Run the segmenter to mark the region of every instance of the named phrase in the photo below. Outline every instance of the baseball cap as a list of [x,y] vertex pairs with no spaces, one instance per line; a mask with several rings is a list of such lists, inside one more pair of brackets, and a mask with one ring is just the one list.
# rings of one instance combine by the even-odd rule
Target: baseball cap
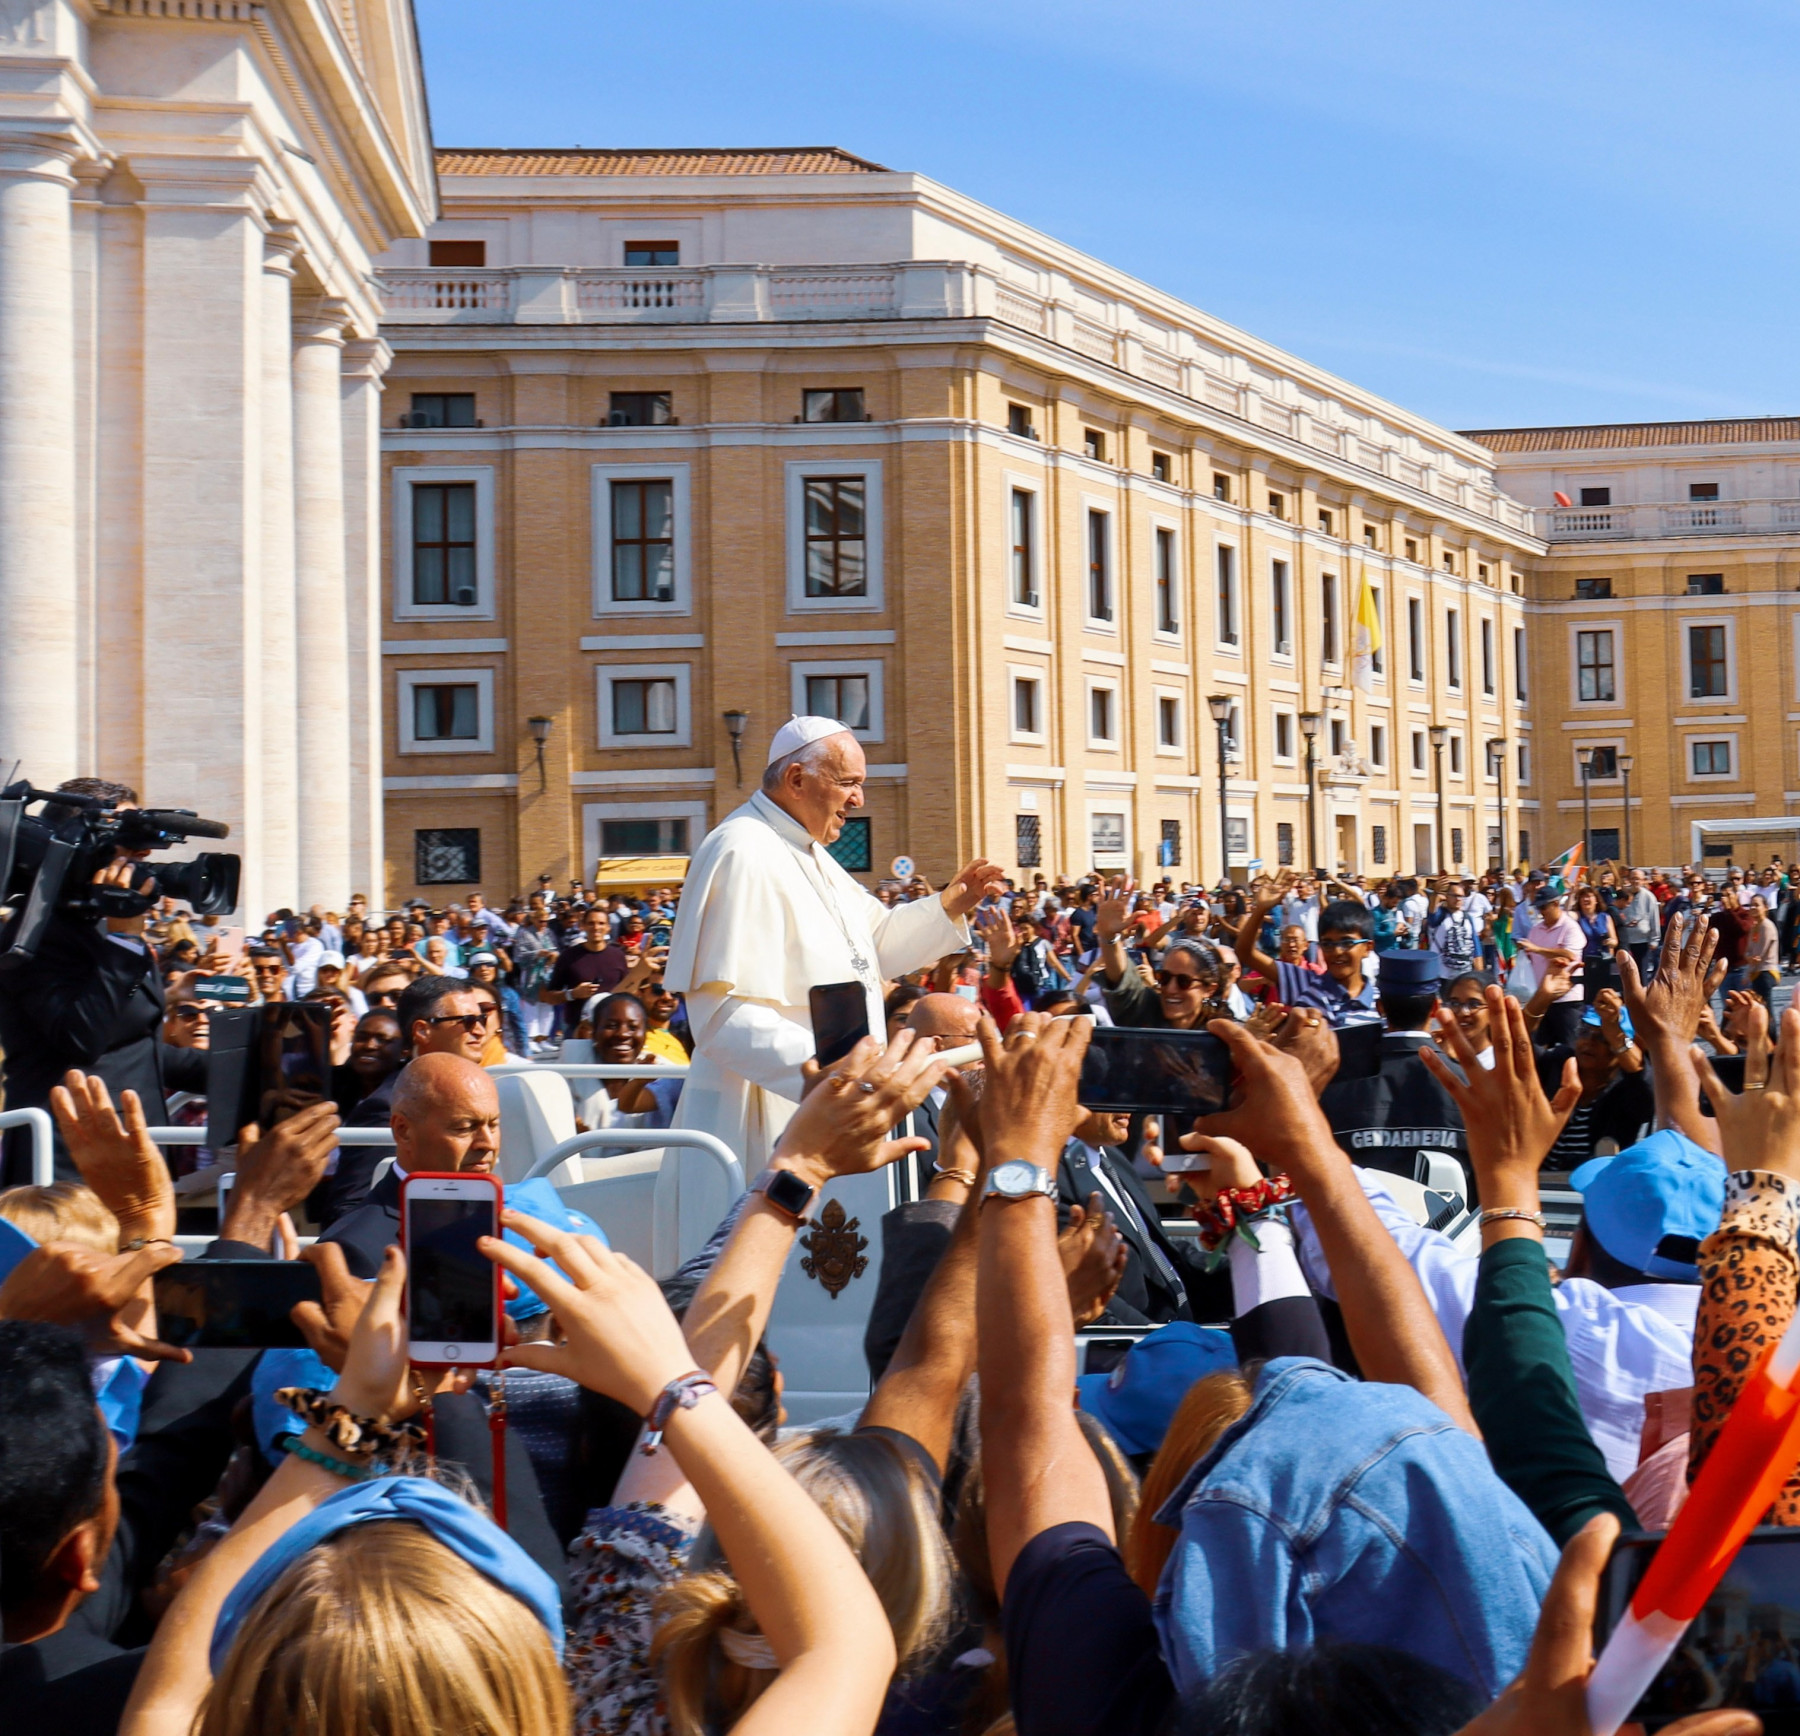
[[[504,1185],[505,1206],[572,1234],[593,1236],[604,1246],[610,1246],[608,1239],[594,1219],[579,1210],[565,1204],[548,1178],[540,1177]],[[531,1289],[521,1282],[516,1296],[505,1302],[506,1313],[515,1321],[529,1320],[548,1312],[548,1305]],[[502,1238],[527,1252],[533,1251],[530,1243],[515,1230],[504,1228]],[[550,1263],[562,1276],[561,1269]]]
[[317,962],[319,967],[334,967],[340,969],[345,968],[346,962],[345,956],[341,951],[333,950],[327,950],[322,952]]
[[1699,1242],[1718,1228],[1724,1200],[1725,1169],[1721,1159],[1674,1129],[1664,1129],[1612,1156],[1595,1157],[1573,1171],[1571,1186],[1583,1196],[1585,1221],[1600,1246],[1616,1260],[1653,1278],[1677,1282],[1698,1282],[1697,1253]]
[[1079,1407],[1099,1418],[1126,1454],[1147,1455],[1157,1451],[1175,1413],[1191,1386],[1206,1375],[1237,1366],[1236,1352],[1228,1330],[1175,1321],[1140,1339],[1110,1373],[1079,1376],[1077,1382]]
[[479,964],[486,964],[498,966],[499,962],[497,955],[491,951],[482,950],[471,954],[467,962],[471,966]]
[[[1589,1027],[1602,1027],[1603,1020],[1597,1007],[1590,1005],[1584,1009],[1580,1023]],[[1633,1038],[1635,1034],[1634,1027],[1628,1013],[1621,1007],[1618,1013],[1619,1024],[1627,1038]]]

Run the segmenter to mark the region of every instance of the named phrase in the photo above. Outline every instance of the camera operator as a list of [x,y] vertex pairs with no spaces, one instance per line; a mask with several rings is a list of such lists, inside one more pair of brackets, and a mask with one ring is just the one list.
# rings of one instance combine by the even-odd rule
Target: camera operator
[[[71,1067],[101,1077],[117,1103],[126,1089],[137,1092],[151,1126],[167,1122],[166,1089],[205,1093],[205,1051],[163,1044],[164,993],[157,957],[144,936],[148,914],[98,918],[77,916],[58,910],[52,918],[37,956],[14,969],[0,972],[0,1049],[3,1053],[6,1108],[48,1107],[50,1090]],[[8,1185],[30,1182],[31,1145],[29,1128],[10,1128],[0,1149],[0,1175]],[[65,781],[57,790],[96,798],[122,809],[138,807],[137,793],[125,785],[83,776]],[[93,874],[94,884],[129,887],[146,872],[137,863],[151,852],[120,850],[112,863]],[[58,1133],[55,1147],[57,1179],[79,1180]],[[16,914],[0,938],[6,944],[22,918]],[[50,807],[46,819],[66,818],[69,810]]]

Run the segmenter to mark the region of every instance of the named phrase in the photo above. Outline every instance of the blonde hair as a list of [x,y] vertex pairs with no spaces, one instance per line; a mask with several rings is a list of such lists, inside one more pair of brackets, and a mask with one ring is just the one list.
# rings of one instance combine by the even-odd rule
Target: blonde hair
[[58,1182],[46,1185],[22,1185],[0,1192],[0,1216],[41,1244],[52,1242],[72,1243],[106,1254],[118,1253],[120,1227],[116,1216],[91,1189],[80,1183]]
[[572,1725],[571,1701],[549,1637],[533,1612],[413,1523],[397,1521],[363,1524],[333,1536],[296,1561],[249,1613],[194,1725],[195,1736],[259,1736],[278,1729],[286,1736],[417,1736],[428,1731],[459,1736],[566,1736]]
[[[827,1516],[856,1556],[888,1615],[898,1656],[898,1676],[933,1660],[949,1632],[955,1577],[934,1494],[911,1459],[881,1434],[804,1435],[776,1446],[774,1453]],[[728,1728],[738,1721],[774,1678],[775,1671],[732,1661],[723,1652],[718,1634],[727,1627],[749,1636],[757,1631],[740,1588],[709,1529],[701,1535],[690,1557],[690,1571],[658,1597],[652,1659],[664,1678],[669,1728],[678,1736],[702,1736],[711,1728]]]
[[1153,1595],[1179,1531],[1156,1522],[1155,1517],[1196,1463],[1212,1448],[1223,1433],[1249,1410],[1253,1395],[1252,1383],[1240,1370],[1223,1370],[1198,1380],[1182,1399],[1143,1482],[1141,1501],[1125,1539],[1124,1556],[1128,1573],[1147,1595]]

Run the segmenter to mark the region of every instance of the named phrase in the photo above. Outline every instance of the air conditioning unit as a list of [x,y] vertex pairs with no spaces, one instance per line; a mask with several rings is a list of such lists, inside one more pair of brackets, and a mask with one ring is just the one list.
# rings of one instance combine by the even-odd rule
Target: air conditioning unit
[[457,606],[472,607],[478,602],[478,596],[475,587],[466,585],[457,587],[452,594],[452,602]]
[[603,425],[613,427],[622,427],[632,425],[630,417],[624,411],[611,411]]
[[1291,656],[1293,651],[1292,641],[1285,640],[1278,643],[1276,647],[1276,654],[1286,656]]

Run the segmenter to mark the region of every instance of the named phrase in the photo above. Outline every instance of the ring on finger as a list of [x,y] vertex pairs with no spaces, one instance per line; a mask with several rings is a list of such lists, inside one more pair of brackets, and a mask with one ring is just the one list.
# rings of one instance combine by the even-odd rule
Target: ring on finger
[[865,1094],[874,1094],[878,1088],[874,1082],[866,1079],[856,1081],[858,1088]]

